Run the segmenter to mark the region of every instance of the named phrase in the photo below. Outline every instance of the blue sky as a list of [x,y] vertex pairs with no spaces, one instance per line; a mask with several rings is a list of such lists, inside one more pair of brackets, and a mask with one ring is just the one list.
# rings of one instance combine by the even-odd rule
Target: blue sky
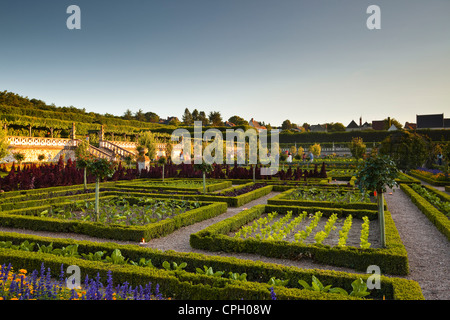
[[[415,122],[416,114],[443,113],[450,117],[450,23],[450,1],[384,0],[307,0],[209,0],[49,1],[24,1],[0,0],[0,88],[60,106],[74,106],[95,112],[122,115],[126,109],[152,111],[163,117],[181,116],[185,108],[220,112],[225,120],[234,115],[278,125],[287,118],[296,123],[310,123],[341,122],[345,125],[361,116],[364,121],[380,120],[390,116],[404,122]],[[73,3],[81,8],[81,30],[68,30],[66,8]],[[366,8],[373,3],[381,8],[381,30],[368,30]]]

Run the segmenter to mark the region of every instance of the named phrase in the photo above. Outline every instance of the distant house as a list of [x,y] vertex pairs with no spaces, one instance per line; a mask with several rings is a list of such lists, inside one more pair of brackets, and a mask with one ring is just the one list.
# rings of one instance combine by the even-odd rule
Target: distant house
[[408,130],[416,130],[416,123],[412,123],[406,122],[404,126],[405,129]]
[[450,129],[450,119],[448,119],[444,118],[444,114],[443,113],[441,114],[416,115],[416,128],[419,129]]
[[384,120],[375,120],[373,121],[372,122],[372,129],[375,130],[384,130],[385,122]]
[[354,120],[353,119],[347,127],[346,126],[346,131],[351,131],[360,130],[360,128]]
[[264,130],[266,130],[266,127],[265,126],[261,126],[259,122],[258,122],[252,118],[251,119],[249,122],[249,124],[252,128],[253,127],[259,131]]
[[316,124],[318,125],[311,125],[310,127],[310,131],[313,132],[327,132],[327,127],[326,123],[325,125]]
[[167,117],[167,119],[160,119],[159,122],[161,124],[168,124],[173,120],[177,122],[180,122],[178,118],[176,117]]
[[232,127],[237,126],[233,123],[228,121],[225,121],[224,124],[224,126],[228,127]]
[[388,131],[394,131],[398,130],[398,129],[393,123],[390,128],[389,127]]

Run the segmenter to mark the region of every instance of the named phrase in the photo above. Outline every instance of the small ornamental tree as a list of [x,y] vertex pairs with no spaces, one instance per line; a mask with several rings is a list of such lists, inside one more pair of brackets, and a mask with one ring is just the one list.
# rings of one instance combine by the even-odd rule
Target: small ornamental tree
[[100,180],[102,180],[113,175],[115,171],[115,163],[107,159],[99,158],[94,159],[88,159],[87,161],[86,168],[89,173],[96,177],[95,200],[95,207],[96,221],[99,221],[99,188]]
[[89,149],[89,142],[85,140],[82,140],[79,144],[75,150],[76,162],[76,167],[79,169],[83,169],[84,177],[83,182],[84,180],[84,190],[87,190],[87,174],[86,167],[88,163],[88,161],[93,159],[94,157],[90,154]]
[[203,179],[203,193],[206,193],[206,174],[207,172],[211,172],[213,169],[212,165],[205,162],[204,162],[200,164],[194,164],[194,169],[202,171]]
[[167,163],[167,158],[163,156],[161,156],[158,160],[158,164],[162,165],[162,180],[164,183],[164,176],[165,166]]
[[378,215],[380,226],[380,238],[382,247],[386,247],[385,234],[384,209],[384,197],[383,195],[386,191],[387,187],[392,188],[398,185],[395,180],[398,175],[398,170],[394,161],[387,156],[376,156],[376,155],[368,158],[364,163],[361,170],[356,174],[356,182],[360,190],[364,192],[373,192],[377,195],[378,211]]
[[314,144],[309,147],[309,151],[313,154],[315,158],[318,158],[320,156],[321,152],[321,148],[320,144],[316,143]]
[[350,143],[349,144],[349,148],[351,153],[353,157],[354,158],[358,161],[363,158],[366,152],[366,146],[364,143],[362,138],[360,137],[354,137]]

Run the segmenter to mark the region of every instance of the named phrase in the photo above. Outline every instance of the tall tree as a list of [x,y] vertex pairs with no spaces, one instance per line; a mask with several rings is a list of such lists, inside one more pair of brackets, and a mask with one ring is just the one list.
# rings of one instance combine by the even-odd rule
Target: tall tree
[[194,120],[192,114],[187,107],[186,109],[185,107],[184,115],[183,113],[182,120],[185,125],[193,125]]
[[223,124],[222,116],[221,116],[220,112],[214,111],[209,113],[209,118],[208,116],[210,123],[214,126],[222,126]]
[[241,117],[236,115],[233,116],[228,119],[228,121],[236,125],[247,125],[249,124],[248,121],[247,121]]
[[282,130],[290,130],[292,127],[291,121],[287,119],[285,120],[284,120],[281,127],[282,127]]
[[134,118],[139,121],[144,121],[146,120],[145,115],[142,109],[140,109],[135,113]]
[[156,113],[152,112],[147,112],[143,115],[145,115],[145,118],[147,122],[151,122],[154,123],[158,122],[160,118]]
[[198,119],[197,120],[202,122],[202,125],[207,125],[209,124],[209,120],[206,115],[204,111],[200,111],[198,115]]
[[3,159],[8,153],[8,148],[9,144],[7,138],[7,131],[8,130],[4,129],[4,125],[0,120],[0,159]]
[[129,109],[127,109],[122,117],[123,119],[128,120],[132,120],[133,118],[133,114],[131,110]]

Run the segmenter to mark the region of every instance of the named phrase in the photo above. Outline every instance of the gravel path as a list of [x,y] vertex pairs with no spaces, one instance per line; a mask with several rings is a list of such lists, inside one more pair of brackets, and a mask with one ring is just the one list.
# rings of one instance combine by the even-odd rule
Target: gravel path
[[[420,284],[425,300],[450,300],[450,243],[400,189],[395,189],[392,195],[386,194],[387,204],[408,253],[410,268],[410,274],[404,278],[415,280]],[[359,273],[352,269],[319,264],[307,259],[295,261],[285,259],[269,258],[253,254],[238,254],[219,252],[212,252],[190,248],[189,241],[190,234],[199,231],[212,224],[232,216],[245,209],[260,204],[266,204],[268,199],[275,196],[279,192],[273,192],[238,208],[230,208],[224,213],[216,217],[177,230],[173,233],[165,237],[151,240],[147,243],[147,247],[163,250],[172,250],[180,252],[195,252],[209,255],[226,256],[285,265],[309,269],[323,269]],[[0,231],[25,233],[60,238],[69,238],[77,240],[85,240],[103,242],[110,242],[114,240],[101,239],[75,234],[42,232],[7,228],[0,227]],[[113,241],[122,244],[137,244],[134,242],[125,242]]]

